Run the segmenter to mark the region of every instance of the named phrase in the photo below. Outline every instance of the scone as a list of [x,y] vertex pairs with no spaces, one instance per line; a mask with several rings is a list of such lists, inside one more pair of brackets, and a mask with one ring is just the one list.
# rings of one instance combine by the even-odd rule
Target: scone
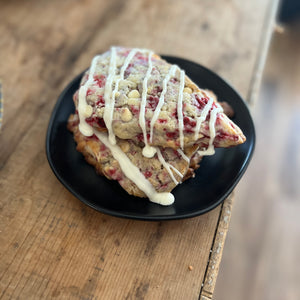
[[172,204],[173,198],[170,192],[178,183],[192,175],[202,156],[214,154],[214,147],[231,147],[245,142],[245,137],[239,127],[235,124],[224,114],[221,106],[209,91],[202,90],[193,83],[177,65],[171,65],[149,50],[143,49],[131,49],[119,47],[112,47],[109,51],[94,58],[89,69],[82,78],[79,89],[74,95],[75,115],[70,117],[69,128],[74,134],[78,151],[82,152],[89,163],[95,166],[98,173],[104,175],[110,179],[118,180],[122,187],[130,194],[141,197],[148,197],[151,201],[163,204]]
[[[168,194],[176,185],[193,176],[194,176],[194,171],[198,168],[201,157],[197,152],[198,146],[186,148],[185,151],[178,149],[156,147],[157,154],[150,158],[145,157],[142,153],[143,145],[137,145],[134,141],[121,139],[117,138],[117,142],[114,147],[125,154],[131,164],[138,168],[138,174],[135,173],[134,176],[144,177],[144,181],[148,181],[148,183],[144,183],[150,191],[154,189],[155,193],[165,193],[164,203],[169,204],[167,201],[173,202],[173,197]],[[130,194],[140,197],[152,197],[151,193],[147,193],[147,189],[142,190],[137,185],[134,180],[130,180],[124,173],[120,165],[120,161],[116,159],[107,145],[108,139],[100,141],[101,137],[105,139],[105,134],[95,131],[95,135],[88,137],[83,135],[78,128],[79,120],[78,115],[70,115],[68,125],[68,129],[73,132],[75,140],[77,144],[77,150],[83,154],[87,162],[94,166],[98,174],[103,175],[109,179],[118,181],[121,186]]]
[[142,140],[147,145],[177,148],[189,146],[196,144],[208,145],[212,131],[210,133],[209,118],[216,119],[215,127],[214,145],[218,147],[228,147],[242,143],[246,140],[240,129],[223,114],[213,99],[205,91],[200,89],[175,65],[170,65],[158,56],[147,50],[120,48],[113,47],[110,51],[94,58],[89,70],[82,79],[81,88],[75,98],[75,105],[79,112],[81,131],[87,135],[91,134],[91,130],[85,125],[89,125],[101,131],[108,130],[110,141],[114,142],[116,136],[121,139]]

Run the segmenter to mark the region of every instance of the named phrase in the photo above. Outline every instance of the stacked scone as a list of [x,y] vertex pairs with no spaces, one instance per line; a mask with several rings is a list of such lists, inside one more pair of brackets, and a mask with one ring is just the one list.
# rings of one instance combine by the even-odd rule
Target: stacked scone
[[202,156],[214,154],[214,147],[231,147],[242,143],[246,140],[240,129],[224,114],[221,106],[209,92],[202,90],[193,83],[177,65],[171,65],[149,50],[112,47],[109,51],[94,58],[89,69],[83,77],[79,89],[74,96],[76,111],[69,119],[68,128],[74,133],[74,137],[77,144],[77,150],[81,152],[89,163],[95,166],[98,173],[118,182],[130,194],[141,197],[147,197],[152,201],[159,204],[168,205],[173,203],[174,198],[171,192],[173,188],[184,180],[192,176]]

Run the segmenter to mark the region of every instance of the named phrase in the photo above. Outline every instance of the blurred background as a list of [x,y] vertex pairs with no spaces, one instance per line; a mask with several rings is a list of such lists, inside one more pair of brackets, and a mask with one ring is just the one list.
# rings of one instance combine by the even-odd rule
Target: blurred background
[[289,1],[282,1],[278,14],[276,27],[271,42],[259,95],[252,109],[252,114],[256,125],[257,141],[254,157],[245,175],[236,189],[232,218],[225,246],[214,297],[215,300],[245,300],[256,299],[273,300],[277,299],[292,300],[300,299],[300,148],[300,1]]

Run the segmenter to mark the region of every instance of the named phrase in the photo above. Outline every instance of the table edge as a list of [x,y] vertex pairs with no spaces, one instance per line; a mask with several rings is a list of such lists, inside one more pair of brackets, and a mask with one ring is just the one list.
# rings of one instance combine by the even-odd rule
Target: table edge
[[215,286],[222,257],[222,254],[229,226],[234,198],[234,192],[232,192],[226,200],[221,204],[222,206],[220,210],[219,216],[216,229],[212,243],[208,262],[203,281],[201,285],[200,295],[199,299],[202,299],[201,297],[207,297],[203,299],[212,299]]

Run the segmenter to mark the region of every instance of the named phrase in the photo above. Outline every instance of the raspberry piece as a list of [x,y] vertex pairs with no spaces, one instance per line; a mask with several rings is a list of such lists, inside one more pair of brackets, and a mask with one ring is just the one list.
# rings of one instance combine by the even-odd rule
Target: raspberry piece
[[104,122],[103,118],[95,118],[98,120],[96,120],[98,125],[103,128],[106,128],[105,122]]
[[151,172],[147,170],[144,174],[145,177],[148,178],[152,176],[152,172]]
[[139,60],[143,61],[144,62],[148,62],[148,55],[147,57],[141,53],[139,53],[134,56]]
[[151,96],[153,95],[149,96],[148,101],[147,105],[148,104],[153,110],[155,110],[159,101],[159,98],[156,96]]
[[195,102],[196,107],[202,110],[203,108],[204,110],[204,108],[207,103],[209,99],[205,97],[201,97],[200,99],[199,95],[195,95],[196,103]]
[[188,117],[184,117],[183,120],[184,125],[184,129],[186,133],[193,133],[194,131],[194,129],[193,129],[196,125],[196,121]]
[[178,137],[178,133],[176,132],[166,132],[166,136],[171,139],[174,139]]
[[184,117],[183,121],[184,123],[184,125],[188,125],[192,127],[195,127],[196,125],[196,121],[193,120],[187,117]]
[[104,100],[102,95],[99,95],[98,98],[99,99],[96,103],[97,106],[103,106],[104,104]]
[[110,168],[107,172],[112,179],[115,180],[120,181],[122,178],[123,177],[119,170],[112,168]]
[[[137,135],[137,138],[138,140],[143,142],[144,141],[144,137],[143,133],[141,133]],[[147,134],[147,140],[149,140],[150,136],[150,134]]]
[[86,96],[92,95],[94,92],[92,89],[88,89],[87,92]]
[[162,90],[161,86],[155,86],[152,91],[152,95],[161,95],[159,94],[163,91]]
[[96,123],[98,126],[102,128],[106,128],[105,122],[104,122],[103,118],[100,118],[93,116],[90,117],[85,119],[85,120],[88,124],[92,126]]
[[131,111],[134,115],[138,115],[140,110],[139,109],[137,106],[132,105],[131,107],[130,105],[130,109]]
[[101,88],[105,86],[106,80],[106,76],[104,75],[99,75],[101,76],[95,75],[94,78],[94,80],[99,87]]
[[133,64],[131,63],[129,63],[127,68],[126,69],[124,73],[124,77],[127,78],[130,74],[132,70],[133,66]]
[[176,108],[175,110],[172,114],[172,117],[175,117],[175,119],[178,119],[178,115],[177,110]]
[[167,123],[167,119],[158,119],[158,122],[161,124]]

